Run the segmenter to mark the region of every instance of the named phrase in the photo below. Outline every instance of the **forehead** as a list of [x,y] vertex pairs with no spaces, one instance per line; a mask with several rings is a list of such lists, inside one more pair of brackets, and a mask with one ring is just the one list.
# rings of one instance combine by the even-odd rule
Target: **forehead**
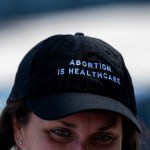
[[30,122],[31,124],[35,124],[37,126],[46,127],[56,125],[62,125],[70,127],[73,126],[77,128],[78,127],[83,126],[87,126],[91,125],[93,128],[102,127],[108,127],[108,128],[120,126],[121,128],[122,124],[122,118],[119,114],[111,112],[107,111],[109,112],[82,112],[65,117],[60,119],[54,120],[44,120],[38,117],[32,113]]

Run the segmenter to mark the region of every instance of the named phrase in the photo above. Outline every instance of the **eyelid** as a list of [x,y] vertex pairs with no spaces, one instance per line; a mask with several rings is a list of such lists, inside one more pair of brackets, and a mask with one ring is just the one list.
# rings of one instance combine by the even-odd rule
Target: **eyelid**
[[[116,140],[117,139],[117,135],[113,134],[114,133],[104,132],[99,132],[97,133],[92,136],[92,140],[94,141],[98,140],[104,143],[110,142]],[[107,140],[103,139],[105,140],[101,139],[95,139],[99,136],[106,136],[106,137],[111,139],[105,139]],[[119,138],[119,137],[118,136],[118,138]]]
[[[62,127],[61,128],[54,128],[50,131],[56,134],[61,135],[61,131],[62,133],[65,133],[66,131],[67,135],[64,136],[70,136],[71,135],[71,132],[70,129],[67,129],[67,128],[62,128]],[[56,131],[58,131],[56,132]],[[57,132],[59,132],[57,133]]]
[[[73,133],[70,129],[62,127],[55,127],[57,128],[53,128],[49,130],[47,130],[45,131],[50,141],[51,140],[55,142],[62,143],[68,143],[72,142],[74,138],[74,134]],[[63,134],[61,136],[61,132],[59,135],[59,131],[62,132],[68,132],[67,135]]]
[[[66,137],[72,137],[73,135],[72,131],[70,129],[62,127],[57,127],[47,130],[44,131],[50,136],[52,136],[52,134],[57,135],[55,136]],[[67,133],[65,136],[65,131]],[[61,134],[62,134],[62,135],[61,136]],[[64,135],[63,136],[63,134],[64,134]]]

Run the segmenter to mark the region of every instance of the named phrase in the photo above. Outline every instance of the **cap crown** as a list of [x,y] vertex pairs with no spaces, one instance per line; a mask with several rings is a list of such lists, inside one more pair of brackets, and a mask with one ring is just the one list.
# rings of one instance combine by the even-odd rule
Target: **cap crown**
[[83,93],[87,93],[105,96],[116,100],[120,102],[126,106],[136,115],[136,106],[135,101],[134,92],[131,79],[123,60],[121,54],[112,47],[106,43],[101,40],[93,38],[79,34],[74,35],[57,35],[50,37],[45,40],[41,42],[30,50],[23,59],[19,67],[17,72],[14,86],[10,95],[8,101],[24,100],[28,98],[51,94],[56,93],[65,93],[72,92]]

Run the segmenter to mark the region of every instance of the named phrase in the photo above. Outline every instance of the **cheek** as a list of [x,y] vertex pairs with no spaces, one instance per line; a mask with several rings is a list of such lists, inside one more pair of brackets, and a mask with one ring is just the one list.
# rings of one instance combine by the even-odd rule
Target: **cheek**
[[37,134],[39,135],[37,136],[34,135],[34,136],[30,134],[30,136],[26,136],[26,150],[68,150],[72,149],[73,150],[77,150],[76,147],[77,147],[75,143],[76,142],[73,142],[69,144],[64,144],[57,142],[54,141],[49,139],[48,137]]
[[122,138],[119,138],[117,142],[115,144],[113,149],[111,150],[122,150]]
[[25,146],[26,149],[29,150],[49,150],[51,146],[48,138],[45,134],[38,129],[38,130],[35,128],[27,128],[29,129],[25,129],[24,132],[23,138]]

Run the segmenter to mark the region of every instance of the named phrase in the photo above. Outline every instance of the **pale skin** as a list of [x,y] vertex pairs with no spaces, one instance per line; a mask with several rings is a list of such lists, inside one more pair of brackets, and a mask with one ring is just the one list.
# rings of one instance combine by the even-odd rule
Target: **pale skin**
[[[98,113],[88,112],[81,112],[76,114],[53,121],[49,121],[41,119],[35,115],[36,114],[31,113],[31,117],[29,123],[25,126],[19,124],[15,119],[13,120],[14,132],[14,136],[16,144],[19,148],[23,148],[26,150],[82,150],[121,150],[123,133],[122,128],[122,118],[117,114],[110,112],[102,112]],[[21,144],[18,142],[21,141]]]

